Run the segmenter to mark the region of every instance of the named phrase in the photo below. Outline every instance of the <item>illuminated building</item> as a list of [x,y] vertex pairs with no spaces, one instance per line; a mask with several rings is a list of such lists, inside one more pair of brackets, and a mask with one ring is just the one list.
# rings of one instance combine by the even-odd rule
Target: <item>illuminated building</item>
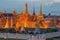
[[8,17],[7,16],[5,27],[3,28],[10,28]]
[[[50,28],[50,25],[52,28],[52,26],[56,25],[56,26],[60,27],[60,23],[57,23],[57,20],[60,21],[58,20],[60,17],[56,19],[57,18],[52,17],[51,19],[51,16],[48,16],[45,18],[42,11],[42,6],[40,7],[40,11],[39,15],[36,15],[35,10],[35,8],[33,8],[33,13],[34,14],[30,15],[28,9],[28,5],[27,2],[24,8],[24,12],[23,10],[22,14],[18,14],[16,11],[16,9],[14,9],[12,13],[6,12],[8,11],[2,12],[0,12],[0,27],[3,28],[15,28],[16,31],[20,30],[18,29],[21,28],[21,30],[20,31],[24,29],[25,28],[36,28],[36,21],[38,18],[38,27],[41,28],[45,28],[43,29]],[[53,25],[53,24],[54,24],[55,25]]]

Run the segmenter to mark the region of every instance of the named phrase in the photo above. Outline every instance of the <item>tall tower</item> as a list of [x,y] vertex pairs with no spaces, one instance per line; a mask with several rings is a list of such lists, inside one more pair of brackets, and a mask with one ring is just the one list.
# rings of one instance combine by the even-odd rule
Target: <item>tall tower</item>
[[38,20],[39,24],[38,22],[39,28],[44,28],[45,27],[44,22],[44,17],[42,13],[42,4],[40,7],[40,13],[38,17]]
[[35,8],[33,8],[33,15],[35,15]]
[[37,17],[35,13],[35,8],[33,8],[33,20],[36,21]]
[[23,14],[24,13],[26,15],[28,15],[29,11],[28,13],[28,4],[26,3],[24,10]]
[[38,20],[43,20],[44,18],[42,11],[42,4],[40,7],[40,13],[38,17]]

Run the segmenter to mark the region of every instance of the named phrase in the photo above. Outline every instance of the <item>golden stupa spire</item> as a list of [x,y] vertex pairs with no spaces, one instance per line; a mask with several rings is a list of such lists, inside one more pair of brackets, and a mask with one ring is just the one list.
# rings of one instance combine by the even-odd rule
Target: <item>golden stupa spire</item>
[[40,7],[40,16],[39,14],[40,19],[44,19],[44,17],[42,11],[42,4]]
[[42,9],[42,4],[40,7],[40,16],[44,17],[43,16]]
[[33,15],[35,15],[35,8],[33,6]]
[[6,25],[5,23],[5,28],[9,28],[9,22],[8,17],[7,15]]
[[28,14],[28,4],[26,3],[24,10],[24,14]]

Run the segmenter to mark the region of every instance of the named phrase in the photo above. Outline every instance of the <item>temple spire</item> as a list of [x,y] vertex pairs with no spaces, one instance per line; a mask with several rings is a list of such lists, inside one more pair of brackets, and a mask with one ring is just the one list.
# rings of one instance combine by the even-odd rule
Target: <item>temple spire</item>
[[28,14],[28,4],[26,3],[24,11],[24,14]]
[[44,17],[42,11],[42,4],[40,7],[40,16],[39,14],[40,19],[44,19]]
[[35,15],[35,8],[33,8],[33,15]]
[[42,11],[42,4],[40,7],[40,16],[43,16]]

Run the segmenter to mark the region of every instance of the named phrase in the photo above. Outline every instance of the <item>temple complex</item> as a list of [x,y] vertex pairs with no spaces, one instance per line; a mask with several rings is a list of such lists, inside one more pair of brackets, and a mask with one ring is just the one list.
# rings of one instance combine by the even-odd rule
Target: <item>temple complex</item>
[[[20,31],[23,31],[24,30],[24,28],[36,28],[36,20],[38,20],[38,26],[39,28],[45,28],[46,29],[46,28],[50,28],[50,25],[52,27],[53,23],[56,26],[60,27],[60,21],[59,21],[60,19],[59,18],[56,19],[54,16],[53,18],[50,18],[50,16],[48,16],[45,18],[45,16],[43,15],[42,6],[40,6],[40,12],[39,15],[36,15],[36,13],[35,13],[35,8],[33,8],[33,14],[31,16],[28,10],[28,4],[26,3],[25,7],[24,7],[24,11],[20,14],[16,12],[16,9],[14,9],[14,11],[11,13],[5,11],[5,12],[0,12],[0,28],[14,28],[16,31],[19,30],[19,28],[21,28],[21,30]],[[50,24],[50,23],[52,23]],[[53,22],[52,22],[53,21]],[[59,21],[59,22],[58,22]],[[51,24],[52,24],[52,25]]]

